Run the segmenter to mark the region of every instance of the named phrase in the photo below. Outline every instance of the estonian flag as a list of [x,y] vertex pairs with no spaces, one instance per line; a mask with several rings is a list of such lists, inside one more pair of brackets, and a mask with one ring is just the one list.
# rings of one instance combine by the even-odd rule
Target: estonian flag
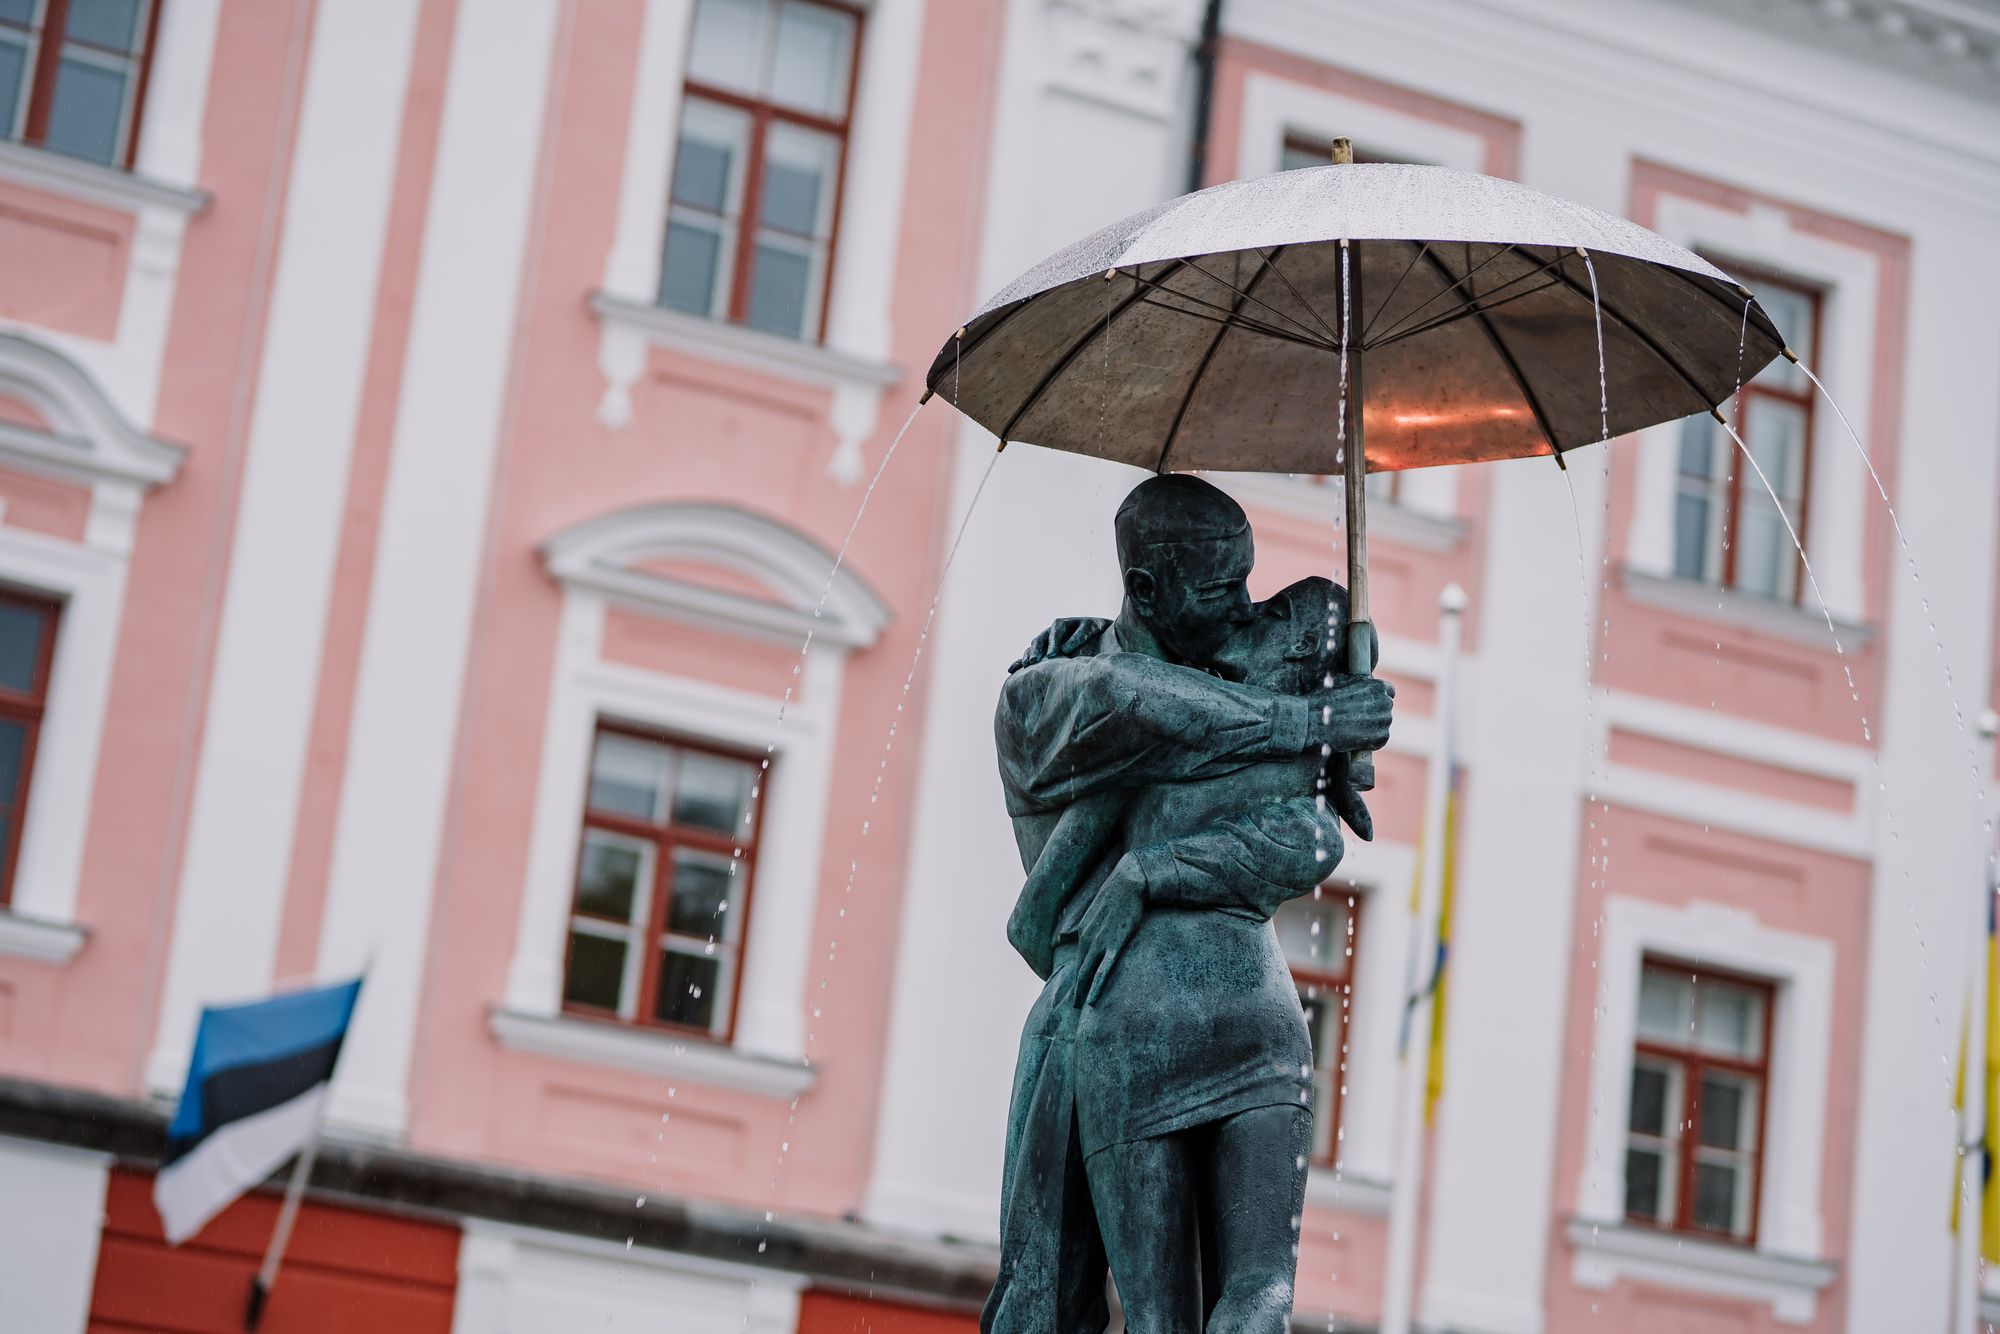
[[244,1004],[203,1008],[190,1067],[176,1113],[169,1126],[162,1166],[155,1180],[154,1199],[171,1245],[188,1239],[244,1192],[258,1184],[314,1139],[337,1058],[361,987],[359,979]]

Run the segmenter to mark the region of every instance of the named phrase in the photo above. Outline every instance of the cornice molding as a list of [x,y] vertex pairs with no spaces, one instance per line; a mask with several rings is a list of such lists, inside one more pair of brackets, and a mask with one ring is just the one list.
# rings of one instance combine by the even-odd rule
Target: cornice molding
[[1943,78],[1962,91],[2000,101],[2000,4],[1990,0],[1748,0],[1693,0],[1700,7],[1736,20],[1770,28],[1876,63],[1893,62],[1912,73]]
[[47,430],[0,421],[0,461],[32,471],[82,482],[117,481],[148,489],[173,481],[184,459],[184,449],[147,434],[124,418],[87,371],[63,354],[34,339],[16,333],[0,332],[0,391],[20,398],[36,408],[47,422]]

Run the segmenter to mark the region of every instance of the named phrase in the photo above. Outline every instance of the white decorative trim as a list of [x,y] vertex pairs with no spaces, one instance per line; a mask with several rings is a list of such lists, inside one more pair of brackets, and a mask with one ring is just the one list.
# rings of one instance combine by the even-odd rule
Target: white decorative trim
[[19,143],[0,141],[0,182],[31,188],[87,203],[134,213],[147,206],[160,207],[189,217],[203,211],[211,199],[206,190],[184,188],[130,172]]
[[0,1136],[0,1221],[0,1327],[10,1331],[79,1331],[87,1328],[106,1209],[106,1190],[113,1159],[109,1154],[82,1152],[33,1140]]
[[[542,544],[542,555],[551,574],[568,586],[589,590],[641,609],[793,646],[810,634],[816,639],[851,649],[872,644],[889,619],[888,607],[846,567],[828,583],[834,555],[786,525],[742,509],[720,504],[669,502],[619,511],[579,525]],[[637,569],[644,560],[691,560],[715,562],[772,590],[782,603],[749,599]]]
[[[804,1058],[807,973],[846,652],[872,642],[888,616],[886,606],[848,570],[833,578],[821,617],[811,616],[832,558],[812,541],[768,519],[720,504],[658,504],[624,511],[579,525],[543,544],[544,560],[565,590],[514,956],[508,974],[505,1009],[551,1020],[560,1013],[561,969],[592,742],[598,720],[610,717],[770,754],[758,857],[756,900],[737,1001],[734,1047],[740,1052],[796,1064]],[[601,650],[606,610],[613,601],[692,625],[796,647],[817,628],[802,656],[798,689],[781,719],[779,698],[606,661]],[[634,568],[636,561],[661,558],[703,561],[748,577],[794,606],[699,587]]]
[[678,1334],[793,1334],[806,1277],[780,1269],[748,1266],[481,1220],[467,1220],[460,1246],[452,1334],[500,1334],[523,1329],[654,1328],[666,1312]]
[[862,444],[875,432],[883,390],[901,374],[882,364],[891,345],[890,303],[894,294],[922,22],[922,0],[873,0],[862,31],[861,72],[845,159],[842,208],[826,322],[826,345],[780,338],[729,324],[662,310],[656,304],[693,0],[647,0],[637,56],[613,243],[605,262],[603,288],[591,301],[601,318],[599,364],[606,383],[597,414],[600,422],[617,430],[632,422],[631,389],[643,372],[647,346],[655,344],[832,389],[834,399],[827,417],[838,443],[826,466],[835,481],[852,486],[865,474]]
[[[298,814],[357,422],[373,333],[418,12],[419,0],[347,0],[315,10],[266,317],[207,697],[148,1081],[157,1090],[180,1088],[200,1006],[208,995],[258,991],[271,979]],[[345,1069],[362,1048],[350,1045]]]
[[1922,78],[1937,79],[1990,100],[2000,96],[2000,20],[1979,5],[1947,0],[1755,0],[1751,3],[1699,0],[1702,5],[1740,21],[1799,35],[1828,48],[1878,63],[1897,63]]
[[[1813,605],[1795,605],[1730,588],[1657,573],[1627,565],[1619,572],[1627,593],[1637,602],[1747,630],[1786,638],[1815,649],[1830,650],[1833,646],[1826,618]],[[1874,625],[1834,616],[1833,632],[1843,650],[1851,650],[1875,639]]]
[[131,424],[86,370],[65,354],[37,339],[14,332],[0,331],[0,391],[29,403],[41,413],[52,429],[45,432],[11,422],[0,422],[0,463],[81,483],[114,482],[149,489],[174,479],[185,457],[184,449],[151,436]]
[[81,951],[89,936],[89,928],[66,922],[56,922],[21,916],[0,908],[0,953],[56,965],[67,964]]
[[[1840,395],[1842,408],[1867,438],[1873,419],[1875,341],[1879,327],[1880,269],[1874,254],[1793,227],[1783,211],[1761,203],[1740,214],[1676,194],[1661,194],[1652,226],[1666,238],[1729,263],[1761,265],[1823,288],[1820,346],[1812,359],[1814,372]],[[1865,615],[1864,578],[1865,528],[1871,483],[1836,413],[1821,399],[1814,412],[1808,485],[1806,547],[1820,589],[1837,622],[1857,622]],[[1639,490],[1624,555],[1632,570],[1671,580],[1673,569],[1672,517],[1681,423],[1672,421],[1639,433]],[[1802,608],[1817,609],[1817,602],[1809,585],[1802,590]],[[1758,485],[1752,473],[1743,484]]]
[[1781,727],[1626,691],[1600,690],[1593,715],[1601,720],[1593,749],[1601,755],[1613,730],[1643,735],[1691,748],[1852,785],[1859,796],[1874,767],[1874,752],[1868,748],[1827,739]]
[[[1578,1225],[1608,1231],[1621,1225],[1625,1211],[1623,1169],[1641,964],[1649,952],[1772,980],[1777,984],[1767,1105],[1756,1255],[1786,1262],[1823,1254],[1824,1228],[1821,1206],[1822,1149],[1830,1106],[1826,1098],[1832,1050],[1834,947],[1827,939],[1761,926],[1751,913],[1699,901],[1677,908],[1614,894],[1605,905],[1586,1131],[1576,1209]],[[1577,1281],[1583,1283],[1584,1254],[1579,1251]]]
[[490,505],[511,398],[524,289],[536,259],[530,243],[546,179],[538,175],[546,130],[560,121],[547,110],[555,67],[569,54],[558,29],[561,0],[483,0],[458,12],[452,42],[367,602],[317,956],[321,977],[369,971],[329,1102],[330,1118],[390,1132],[401,1131],[428,961],[427,944],[453,790],[469,779],[457,770],[459,730],[486,560]]
[[1349,837],[1342,860],[1327,882],[1326,894],[1356,893],[1359,899],[1358,949],[1353,971],[1353,991],[1339,1161],[1344,1183],[1389,1181],[1393,1175],[1396,1130],[1396,1052],[1404,1006],[1413,925],[1409,890],[1415,876],[1416,850],[1412,845],[1380,839],[1366,843]]
[[1696,1237],[1574,1218],[1565,1221],[1564,1233],[1573,1250],[1572,1279],[1580,1288],[1602,1292],[1621,1279],[1729,1298],[1744,1298],[1768,1304],[1778,1323],[1802,1326],[1814,1321],[1819,1296],[1837,1277],[1837,1267],[1827,1262],[1744,1248]]
[[1190,50],[1200,34],[1201,0],[1046,0],[1050,49],[1044,66],[1050,89],[1134,115],[1167,122],[1181,114],[1181,103]]
[[1389,1182],[1360,1177],[1344,1172],[1337,1176],[1331,1169],[1315,1165],[1309,1172],[1305,1196],[1306,1206],[1324,1208],[1355,1215],[1386,1218],[1389,1214],[1393,1187]]
[[707,1041],[589,1019],[524,1014],[496,1007],[489,1012],[489,1029],[502,1046],[546,1056],[620,1068],[776,1098],[797,1098],[816,1084],[819,1072],[804,1060],[783,1060],[744,1053]]

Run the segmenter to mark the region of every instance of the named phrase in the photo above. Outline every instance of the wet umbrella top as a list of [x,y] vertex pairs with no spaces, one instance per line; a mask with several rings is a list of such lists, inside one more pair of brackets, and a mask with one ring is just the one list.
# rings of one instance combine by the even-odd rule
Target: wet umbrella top
[[[987,302],[939,351],[926,385],[998,436],[1163,471],[1203,469],[1335,473],[1341,351],[1348,350],[1350,397],[1363,403],[1368,472],[1559,452],[1714,407],[1782,350],[1781,334],[1743,288],[1698,256],[1633,223],[1501,180],[1440,167],[1344,163],[1228,183],[1169,201],[1105,228],[1041,262]],[[1602,310],[1604,394],[1601,400],[1592,268]]]

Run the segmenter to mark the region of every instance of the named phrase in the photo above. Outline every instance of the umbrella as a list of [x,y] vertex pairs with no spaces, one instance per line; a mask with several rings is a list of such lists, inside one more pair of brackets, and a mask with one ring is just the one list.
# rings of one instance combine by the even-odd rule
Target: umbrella
[[1164,471],[1219,470],[1344,474],[1353,671],[1368,672],[1373,656],[1366,573],[1366,472],[1553,454],[1716,407],[1785,348],[1782,335],[1747,290],[1702,258],[1629,221],[1488,176],[1429,166],[1353,162],[1345,140],[1336,141],[1333,164],[1227,183],[1170,200],[1112,224],[1047,258],[988,300],[939,350],[925,386],[1000,437]]

